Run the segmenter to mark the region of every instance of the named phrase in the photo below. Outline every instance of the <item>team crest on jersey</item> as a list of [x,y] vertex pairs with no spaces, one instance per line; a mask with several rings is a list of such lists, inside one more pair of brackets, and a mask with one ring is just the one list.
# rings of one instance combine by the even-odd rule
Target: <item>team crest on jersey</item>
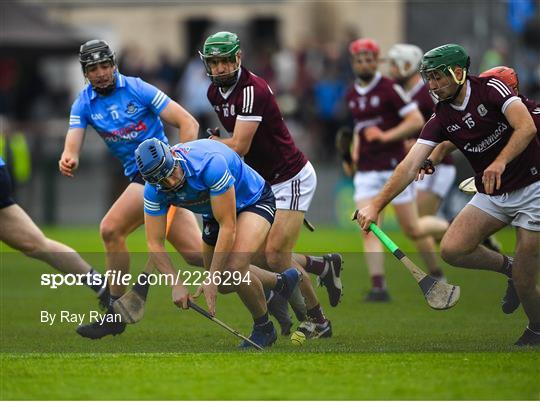
[[375,108],[376,107],[378,107],[380,103],[380,98],[378,96],[374,96],[370,98],[370,105]]
[[128,114],[132,114],[136,113],[138,109],[137,105],[132,102],[131,102],[127,105],[126,112]]
[[488,111],[484,105],[482,104],[481,104],[477,107],[477,111],[481,117],[485,116],[486,115]]

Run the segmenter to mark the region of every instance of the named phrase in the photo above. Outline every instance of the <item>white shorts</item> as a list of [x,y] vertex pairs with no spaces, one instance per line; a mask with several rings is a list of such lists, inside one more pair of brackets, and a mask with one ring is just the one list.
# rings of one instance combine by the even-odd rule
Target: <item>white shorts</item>
[[518,190],[500,195],[496,196],[491,196],[481,193],[476,193],[468,204],[472,205],[485,212],[491,216],[509,225],[523,228],[531,231],[540,232],[540,180],[536,182]]
[[[366,171],[356,172],[354,179],[354,185],[355,189],[354,196],[354,201],[357,202],[363,199],[367,199],[375,197],[380,191],[393,173],[390,169],[386,171]],[[412,202],[415,198],[414,184],[410,184],[397,196],[391,201],[391,204],[396,205]]]
[[316,173],[311,163],[308,161],[301,171],[289,180],[271,186],[276,200],[276,209],[289,210],[294,210],[306,212],[309,208],[315,192],[317,184],[317,178]]
[[425,175],[423,180],[414,183],[417,191],[421,191],[430,192],[435,194],[442,199],[446,197],[453,185],[456,175],[456,166],[445,164],[436,165],[434,174],[430,175]]

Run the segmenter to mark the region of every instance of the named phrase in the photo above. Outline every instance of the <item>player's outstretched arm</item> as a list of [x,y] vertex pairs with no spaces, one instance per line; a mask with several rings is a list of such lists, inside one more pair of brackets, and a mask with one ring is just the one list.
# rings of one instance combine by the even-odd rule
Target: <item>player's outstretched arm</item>
[[[213,216],[219,225],[219,231],[210,268],[210,278],[214,278],[215,273],[223,272],[236,238],[236,198],[234,185],[232,185],[224,193],[210,197]],[[210,314],[215,315],[216,308],[217,288],[216,280],[211,280],[209,284],[204,286],[204,293]]]
[[198,138],[199,124],[192,115],[175,101],[171,100],[159,115],[164,121],[173,126],[179,128],[179,140],[183,143],[195,140]]
[[507,164],[513,160],[517,156],[522,153],[536,135],[536,127],[532,118],[526,106],[520,101],[513,101],[506,109],[504,113],[508,121],[514,130],[509,141],[497,157],[484,171],[482,179],[486,194],[491,194],[496,190],[500,189],[501,183],[501,178]]
[[[153,216],[145,213],[145,227],[148,250],[150,254],[150,260],[160,273],[167,274],[171,278],[177,279],[177,273],[173,266],[169,256],[165,248],[165,241],[167,220],[166,215],[157,216]],[[189,309],[188,302],[191,298],[186,287],[181,283],[172,283],[172,295],[173,303],[184,309]]]
[[74,176],[74,171],[78,168],[80,151],[84,140],[85,130],[84,128],[73,128],[68,130],[65,141],[64,149],[59,161],[59,170],[63,176],[72,177]]
[[430,153],[433,147],[425,144],[416,143],[399,165],[397,166],[392,175],[383,188],[369,205],[359,211],[357,218],[358,222],[363,230],[368,232],[370,223],[377,222],[378,215],[383,210],[385,206],[406,188],[415,178],[419,168],[422,164],[424,160]]

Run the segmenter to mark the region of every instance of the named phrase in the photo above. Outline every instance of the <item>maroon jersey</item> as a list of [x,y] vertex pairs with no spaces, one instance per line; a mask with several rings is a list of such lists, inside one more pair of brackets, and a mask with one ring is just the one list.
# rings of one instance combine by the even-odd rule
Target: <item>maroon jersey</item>
[[295,176],[306,164],[307,160],[303,153],[297,148],[286,126],[272,91],[264,80],[242,67],[237,83],[225,93],[212,83],[208,89],[207,96],[224,128],[232,135],[237,120],[242,121],[256,121],[260,123],[252,141],[249,151],[244,157],[245,162],[255,169],[261,176],[271,184],[281,183]]
[[[505,110],[513,101],[521,101],[512,91],[498,79],[491,77],[480,78],[476,77],[469,77],[466,84],[466,95],[463,105],[458,107],[447,102],[439,102],[436,107],[435,113],[423,128],[418,142],[434,146],[442,141],[449,140],[463,152],[476,174],[475,181],[478,191],[485,193],[481,178],[485,169],[493,162],[508,142],[513,130],[504,115]],[[494,195],[511,192],[540,180],[540,139],[536,135],[523,152],[508,164],[502,176],[501,189],[495,190]]]
[[540,136],[540,104],[535,101],[525,97],[526,96],[520,95],[519,96],[519,97],[525,105],[529,111],[532,117],[536,127],[537,131],[537,136]]
[[[422,114],[426,122],[430,119],[434,111],[435,104],[434,100],[430,94],[427,85],[420,79],[415,86],[407,93],[411,100],[416,102],[420,111]],[[453,157],[449,154],[444,157],[440,163],[442,164],[453,165]],[[415,137],[418,138],[420,134],[420,130]]]
[[370,84],[364,88],[355,83],[346,92],[345,98],[354,121],[354,131],[360,134],[360,147],[357,166],[357,171],[374,171],[393,170],[405,156],[404,141],[397,141],[388,143],[374,142],[368,142],[365,138],[364,131],[365,127],[375,126],[384,131],[398,125],[406,114],[417,108],[416,103],[410,103],[402,88],[391,80],[384,77],[378,72]]

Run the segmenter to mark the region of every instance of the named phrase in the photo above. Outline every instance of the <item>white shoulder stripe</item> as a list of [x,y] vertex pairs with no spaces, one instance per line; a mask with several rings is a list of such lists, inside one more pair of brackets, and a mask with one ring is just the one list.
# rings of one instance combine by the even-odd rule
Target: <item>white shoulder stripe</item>
[[144,201],[147,204],[155,206],[159,206],[160,204],[161,203],[151,201],[145,198]]
[[497,79],[493,78],[489,81],[499,86],[503,91],[509,95],[511,93],[507,85],[505,84],[501,81]]
[[242,113],[252,113],[253,108],[254,96],[254,87],[252,86],[248,86],[243,89],[243,102]]
[[166,99],[166,96],[162,91],[158,91],[158,92],[152,101],[153,102],[151,102],[154,107],[159,108],[163,103]]
[[487,85],[495,88],[498,89],[499,93],[504,97],[507,96],[511,94],[510,90],[501,82],[497,80],[493,79],[492,79],[488,81]]
[[492,87],[496,89],[499,92],[502,97],[505,97],[505,95],[500,88],[495,85],[496,84],[488,83],[487,85]]
[[215,191],[218,191],[224,188],[228,183],[231,177],[230,173],[227,171],[218,182],[211,186],[211,189]]

